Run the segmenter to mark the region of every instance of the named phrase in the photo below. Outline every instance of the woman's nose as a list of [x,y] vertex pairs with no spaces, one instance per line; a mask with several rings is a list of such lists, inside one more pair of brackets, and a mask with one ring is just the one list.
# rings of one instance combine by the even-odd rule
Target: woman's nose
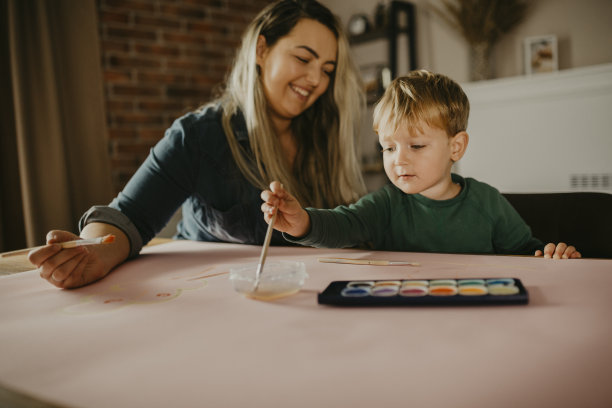
[[322,75],[321,71],[318,67],[314,66],[311,66],[308,71],[307,74],[307,80],[308,84],[314,87],[318,86],[321,80],[321,75]]

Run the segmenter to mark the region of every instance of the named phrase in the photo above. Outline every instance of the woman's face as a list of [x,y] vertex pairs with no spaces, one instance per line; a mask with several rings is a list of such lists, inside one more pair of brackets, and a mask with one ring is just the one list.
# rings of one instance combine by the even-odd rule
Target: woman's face
[[336,38],[332,31],[322,24],[312,19],[301,19],[286,36],[279,39],[272,47],[268,47],[264,37],[260,35],[257,48],[257,63],[260,69],[264,91],[270,107],[273,121],[278,125],[282,126],[283,122],[289,122],[308,108],[325,92],[329,85],[331,76],[336,66],[337,42]]

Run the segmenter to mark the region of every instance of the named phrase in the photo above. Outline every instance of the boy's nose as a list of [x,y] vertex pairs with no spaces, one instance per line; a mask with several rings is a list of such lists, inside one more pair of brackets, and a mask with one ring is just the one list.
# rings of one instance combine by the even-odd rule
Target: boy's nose
[[406,149],[398,148],[397,151],[397,155],[396,153],[395,160],[396,164],[405,164],[409,162],[409,155],[407,150]]

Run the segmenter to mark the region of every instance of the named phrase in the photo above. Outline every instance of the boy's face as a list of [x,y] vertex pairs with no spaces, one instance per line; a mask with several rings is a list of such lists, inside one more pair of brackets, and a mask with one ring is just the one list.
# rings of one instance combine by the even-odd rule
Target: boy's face
[[451,178],[451,169],[453,162],[461,158],[467,146],[468,137],[466,132],[461,132],[449,138],[445,130],[422,123],[415,127],[409,127],[405,124],[400,126],[393,134],[385,134],[379,133],[379,141],[382,147],[385,172],[392,183],[406,194],[420,194],[431,199],[440,200],[450,199],[459,193],[460,187],[453,184]]

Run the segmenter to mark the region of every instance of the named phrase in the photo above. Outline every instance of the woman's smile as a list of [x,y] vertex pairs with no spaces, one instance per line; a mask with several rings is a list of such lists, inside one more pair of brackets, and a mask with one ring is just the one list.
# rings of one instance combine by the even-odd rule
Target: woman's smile
[[311,92],[301,87],[291,84],[290,86],[293,91],[299,95],[302,99],[307,100]]

